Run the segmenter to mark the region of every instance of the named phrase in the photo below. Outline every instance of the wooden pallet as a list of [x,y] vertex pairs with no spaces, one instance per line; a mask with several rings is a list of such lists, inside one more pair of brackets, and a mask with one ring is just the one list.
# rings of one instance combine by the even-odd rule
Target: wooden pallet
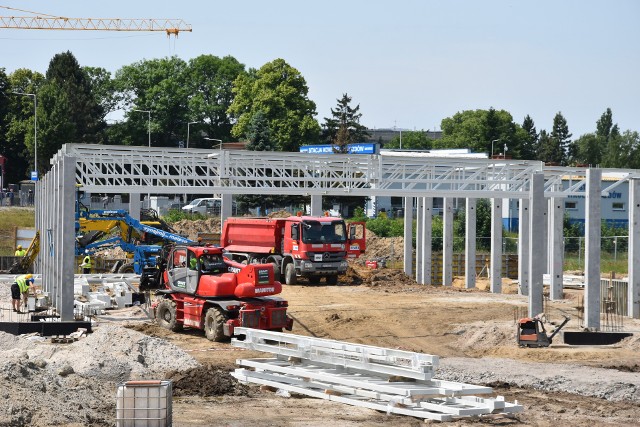
[[51,336],[51,343],[71,343],[77,341],[77,337],[75,337],[67,335],[53,335],[55,336]]

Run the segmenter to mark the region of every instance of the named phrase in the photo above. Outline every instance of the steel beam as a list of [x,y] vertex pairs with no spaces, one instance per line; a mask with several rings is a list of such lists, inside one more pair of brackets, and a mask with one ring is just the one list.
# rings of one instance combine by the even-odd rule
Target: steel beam
[[549,271],[550,279],[550,299],[555,300],[559,300],[563,298],[563,264],[564,256],[563,233],[564,207],[564,200],[559,197],[553,197],[549,199],[549,221],[550,225],[549,248],[549,263],[550,267]]
[[433,198],[424,197],[423,200],[423,231],[422,248],[421,252],[422,256],[422,284],[428,285],[432,285],[432,216]]
[[490,287],[492,293],[502,293],[502,267],[503,239],[502,208],[503,198],[491,198],[491,243],[490,266]]
[[640,179],[631,179],[629,186],[629,201],[628,205],[629,213],[629,232],[628,275],[628,316],[635,318],[640,318]]
[[443,286],[451,286],[453,282],[453,237],[453,197],[447,197],[443,199],[443,262],[442,269],[443,273],[442,282]]
[[469,289],[476,287],[476,230],[477,226],[476,219],[476,199],[470,198],[466,198],[465,225],[465,288]]
[[521,199],[519,207],[519,228],[518,251],[518,271],[519,293],[521,295],[529,295],[529,268],[530,230],[529,199]]
[[543,312],[543,277],[546,263],[545,259],[539,256],[544,247],[544,239],[536,236],[543,236],[543,231],[546,227],[546,203],[544,197],[544,176],[541,174],[534,174],[531,176],[529,230],[530,234],[529,245],[529,303],[528,308],[530,317],[533,317]]
[[584,311],[585,327],[593,331],[598,331],[600,328],[600,276],[601,270],[600,266],[601,242],[601,187],[602,171],[599,169],[590,169],[587,171],[586,188],[586,196],[585,211],[586,215],[585,226],[585,286]]
[[423,231],[424,225],[423,198],[419,197],[416,200],[416,258],[415,279],[417,283],[423,283],[423,271],[422,267],[424,260],[422,253],[423,247],[423,243],[424,235]]
[[410,277],[413,275],[413,246],[412,242],[413,238],[413,208],[414,204],[413,197],[405,197],[404,220],[404,273]]

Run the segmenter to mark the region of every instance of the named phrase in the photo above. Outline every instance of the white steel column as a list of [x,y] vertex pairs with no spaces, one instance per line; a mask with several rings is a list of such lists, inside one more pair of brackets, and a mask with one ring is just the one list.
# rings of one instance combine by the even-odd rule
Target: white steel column
[[634,318],[640,318],[640,179],[631,179],[629,182],[629,227],[628,280],[628,316]]
[[502,227],[502,198],[491,198],[491,243],[490,266],[490,287],[492,293],[502,293],[502,288],[501,284],[502,278],[502,242],[503,238]]
[[451,286],[453,282],[452,266],[453,256],[453,197],[445,197],[443,200],[443,261],[442,272],[443,270],[442,282],[443,286]]
[[549,249],[550,299],[555,300],[559,300],[563,298],[563,264],[564,256],[563,233],[564,199],[557,197],[550,198],[549,224],[550,222]]
[[322,216],[323,214],[322,203],[322,196],[320,195],[311,195],[311,205],[310,210],[311,216]]
[[547,225],[546,216],[546,202],[544,196],[544,175],[541,173],[534,173],[531,177],[529,207],[529,256],[528,260],[529,264],[529,298],[528,313],[531,318],[543,312],[543,277],[546,264],[546,260],[539,255],[543,252],[545,239],[541,237]]
[[141,201],[141,195],[136,193],[129,193],[129,215],[135,219],[140,220],[140,213],[142,204]]
[[529,250],[530,228],[529,199],[520,199],[519,204],[519,227],[518,250],[518,270],[519,292],[520,295],[529,295]]
[[601,183],[602,171],[598,169],[589,168],[586,174],[586,192],[585,211],[586,215],[585,224],[585,283],[584,310],[585,327],[591,330],[600,330],[600,259],[601,251],[600,247],[601,243]]
[[221,228],[219,231],[221,232],[225,220],[233,215],[232,207],[233,201],[233,194],[222,194],[221,207],[221,222],[220,224]]
[[405,197],[404,224],[404,273],[411,278],[413,271],[413,249],[412,245],[413,223],[413,197]]
[[416,199],[416,260],[415,279],[417,283],[423,283],[422,276],[423,272],[422,268],[423,262],[423,256],[422,252],[424,235],[423,236],[424,225],[423,198],[418,196]]
[[465,225],[465,288],[474,288],[476,284],[476,231],[477,227],[476,216],[476,199],[468,198],[466,200]]
[[58,232],[58,237],[59,245],[56,251],[60,254],[61,262],[60,266],[61,270],[58,275],[60,280],[57,284],[60,290],[61,302],[57,308],[60,315],[61,321],[74,321],[74,278],[75,256],[75,183],[76,161],[75,157],[67,157],[63,163],[62,179],[59,188],[62,192],[62,197],[58,199],[62,201],[61,217],[57,219],[61,222],[57,224]]
[[422,284],[431,285],[432,283],[432,215],[433,199],[429,197],[425,197],[423,200],[423,231],[422,248],[421,252],[422,256]]

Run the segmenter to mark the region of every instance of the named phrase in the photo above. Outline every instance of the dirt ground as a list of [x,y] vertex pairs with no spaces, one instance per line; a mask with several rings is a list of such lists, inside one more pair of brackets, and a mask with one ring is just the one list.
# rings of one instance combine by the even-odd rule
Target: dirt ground
[[[631,373],[640,371],[640,340],[635,338],[620,345],[604,347],[570,347],[557,340],[548,349],[523,349],[515,346],[514,310],[526,306],[527,298],[516,295],[517,288],[505,280],[506,294],[493,295],[482,289],[471,290],[422,286],[395,270],[370,270],[356,266],[340,286],[284,286],[283,296],[288,300],[295,325],[292,333],[433,354],[441,357],[442,364],[446,365],[447,360],[461,362],[475,360],[514,365],[514,370],[526,371],[529,363],[537,370],[548,370],[551,376],[559,364],[609,369],[611,373]],[[265,356],[259,353],[234,348],[230,344],[209,342],[198,330],[174,333],[161,329],[150,321],[127,325],[149,335],[163,338],[186,350],[206,367],[190,375],[178,374],[174,377],[177,392],[173,404],[174,423],[178,426],[218,425],[323,426],[330,422],[339,426],[420,425],[423,421],[306,397],[283,398],[254,386],[243,386],[227,381],[226,372],[235,368],[236,359]],[[481,381],[509,400],[524,403],[525,411],[514,418],[460,420],[447,425],[481,424],[506,426],[515,425],[545,426],[574,425],[640,425],[640,406],[637,399],[616,401],[573,393],[549,391],[563,389],[535,383],[526,387],[515,386],[496,372]],[[572,318],[565,330],[578,330],[577,291],[568,291],[564,300],[550,303],[549,318],[559,320],[564,313]],[[640,323],[628,320],[625,329],[640,332]],[[486,289],[487,283],[481,281],[478,287]],[[586,378],[590,368],[582,368]]]

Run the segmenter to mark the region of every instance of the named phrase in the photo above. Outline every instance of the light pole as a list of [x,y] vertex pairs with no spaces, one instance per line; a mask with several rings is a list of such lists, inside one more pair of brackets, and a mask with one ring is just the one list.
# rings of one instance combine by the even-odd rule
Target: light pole
[[188,125],[187,140],[186,147],[188,150],[189,146],[190,130],[190,125],[198,123],[199,122],[189,122]]
[[36,175],[36,180],[40,177],[38,176],[37,153],[37,99],[36,94],[17,92],[13,92],[14,94],[19,95],[27,96],[31,97],[32,96],[34,100],[34,167]]
[[493,158],[494,154],[494,142],[498,142],[499,140],[500,139],[496,139],[491,141],[491,158]]
[[205,137],[202,139],[207,140],[219,142],[219,144],[218,148],[221,149],[222,149],[223,140]]
[[150,117],[151,111],[149,110],[145,110],[133,109],[132,111],[140,112],[149,114],[148,115],[148,146],[151,147],[151,136],[150,121]]

